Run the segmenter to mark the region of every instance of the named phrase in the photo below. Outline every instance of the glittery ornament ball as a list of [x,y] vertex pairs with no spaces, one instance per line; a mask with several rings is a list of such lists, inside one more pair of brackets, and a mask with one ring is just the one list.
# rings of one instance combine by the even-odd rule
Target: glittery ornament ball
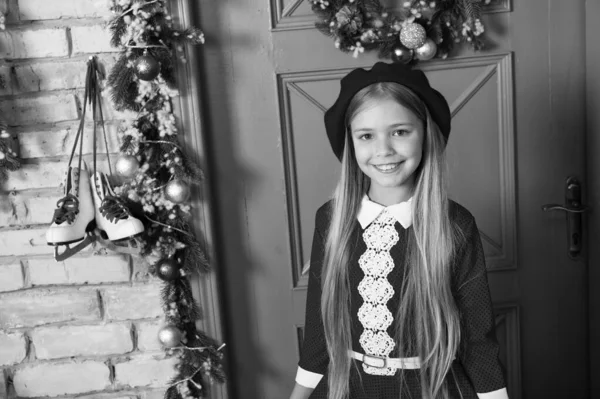
[[420,47],[425,43],[427,38],[425,28],[417,23],[408,23],[403,26],[399,36],[402,44],[406,47],[410,49],[415,49]]
[[180,269],[180,265],[175,259],[171,258],[160,260],[156,267],[156,271],[157,275],[161,280],[166,281],[172,281],[177,279],[181,276]]
[[167,325],[159,330],[158,337],[159,342],[166,348],[172,348],[178,346],[181,342],[183,336],[180,330],[176,327],[172,325]]
[[120,155],[116,162],[115,167],[118,175],[129,178],[133,177],[137,171],[139,167],[139,163],[136,157],[131,155],[124,154]]
[[189,198],[190,192],[190,188],[188,184],[181,180],[172,180],[166,185],[165,190],[165,197],[170,201],[174,203],[179,204],[185,202]]
[[156,78],[160,72],[160,65],[156,59],[150,55],[144,54],[137,59],[134,64],[135,72],[139,79],[146,81],[150,81]]
[[392,49],[391,58],[393,62],[405,64],[411,61],[413,56],[413,50],[411,50],[401,45],[398,45]]
[[424,61],[432,59],[436,55],[437,51],[437,46],[433,40],[427,39],[425,43],[420,47],[415,50],[415,57],[420,60]]

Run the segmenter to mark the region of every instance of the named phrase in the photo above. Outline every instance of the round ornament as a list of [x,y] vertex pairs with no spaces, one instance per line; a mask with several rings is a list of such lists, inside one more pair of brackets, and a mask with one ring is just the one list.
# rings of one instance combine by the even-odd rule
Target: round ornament
[[399,36],[402,44],[409,49],[415,49],[420,47],[424,45],[427,39],[426,32],[424,27],[417,23],[408,23],[403,26]]
[[167,348],[172,348],[178,346],[181,342],[183,336],[180,330],[176,327],[172,325],[167,325],[159,330],[158,337],[159,340],[162,345]]
[[156,267],[156,272],[159,278],[165,281],[172,281],[178,279],[181,275],[180,269],[181,269],[180,265],[175,259],[171,258],[167,258],[159,261]]
[[432,59],[436,54],[437,50],[437,46],[433,40],[427,38],[427,41],[420,47],[415,50],[415,57],[420,60],[426,61]]
[[174,203],[179,204],[185,202],[188,198],[190,194],[190,188],[188,184],[181,180],[171,180],[166,186],[165,189],[165,197],[170,201]]
[[392,51],[391,56],[391,58],[393,62],[405,64],[411,61],[413,56],[413,50],[407,48],[401,45],[397,45]]
[[121,154],[116,162],[115,167],[118,175],[129,178],[133,177],[137,171],[139,167],[139,162],[135,156],[126,154]]
[[156,78],[160,72],[160,65],[156,59],[150,55],[144,54],[137,59],[134,64],[135,72],[139,79],[146,81],[150,81]]

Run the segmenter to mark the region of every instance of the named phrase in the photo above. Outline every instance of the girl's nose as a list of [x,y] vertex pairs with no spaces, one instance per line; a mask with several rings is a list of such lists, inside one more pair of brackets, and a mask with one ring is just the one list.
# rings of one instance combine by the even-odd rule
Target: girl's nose
[[379,156],[384,156],[391,155],[393,151],[390,140],[388,137],[384,137],[386,138],[381,138],[377,140],[376,145],[376,155]]

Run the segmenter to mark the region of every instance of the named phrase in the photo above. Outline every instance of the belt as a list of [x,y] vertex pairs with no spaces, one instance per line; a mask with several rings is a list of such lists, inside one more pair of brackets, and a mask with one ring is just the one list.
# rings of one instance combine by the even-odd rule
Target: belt
[[356,352],[351,350],[349,353],[353,358],[358,360],[369,366],[377,368],[384,368],[388,367],[398,369],[419,369],[421,365],[419,357],[401,358],[391,358],[379,356],[364,354]]

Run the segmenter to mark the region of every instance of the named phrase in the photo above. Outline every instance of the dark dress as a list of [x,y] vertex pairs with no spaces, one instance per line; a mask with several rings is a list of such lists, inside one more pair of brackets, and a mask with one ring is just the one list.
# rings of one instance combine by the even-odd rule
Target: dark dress
[[[487,393],[505,388],[503,374],[498,358],[498,345],[495,337],[493,312],[489,291],[483,251],[478,230],[473,216],[463,207],[451,200],[450,207],[450,217],[463,233],[465,240],[459,248],[453,265],[452,290],[461,317],[461,349],[452,366],[452,372],[446,376],[451,398],[477,398],[477,393]],[[320,309],[321,285],[320,281],[326,233],[329,225],[331,202],[328,202],[317,211],[311,258],[306,308],[305,332],[299,364],[300,368],[310,372],[324,375],[312,393],[309,399],[327,399],[327,369],[329,360],[324,335]],[[404,369],[392,370],[393,375],[375,375],[365,372],[363,364],[357,361],[357,367],[352,367],[350,378],[350,399],[387,399],[400,397],[400,372],[404,373],[405,382],[402,386],[402,398],[421,398],[419,370]],[[364,231],[357,221],[352,242],[357,242],[350,259],[349,272],[351,298],[352,350],[365,354],[359,338],[365,329],[358,315],[364,301],[358,288],[365,275],[359,263],[360,257],[369,249],[363,238]],[[412,230],[412,226],[405,230],[397,221],[391,221],[399,239],[388,249],[394,265],[386,278],[394,288],[394,293],[385,304],[393,316],[399,304],[399,293],[405,269],[405,249],[408,235]],[[386,328],[389,336],[394,337],[395,320]],[[399,357],[395,347],[387,356],[391,358]]]

